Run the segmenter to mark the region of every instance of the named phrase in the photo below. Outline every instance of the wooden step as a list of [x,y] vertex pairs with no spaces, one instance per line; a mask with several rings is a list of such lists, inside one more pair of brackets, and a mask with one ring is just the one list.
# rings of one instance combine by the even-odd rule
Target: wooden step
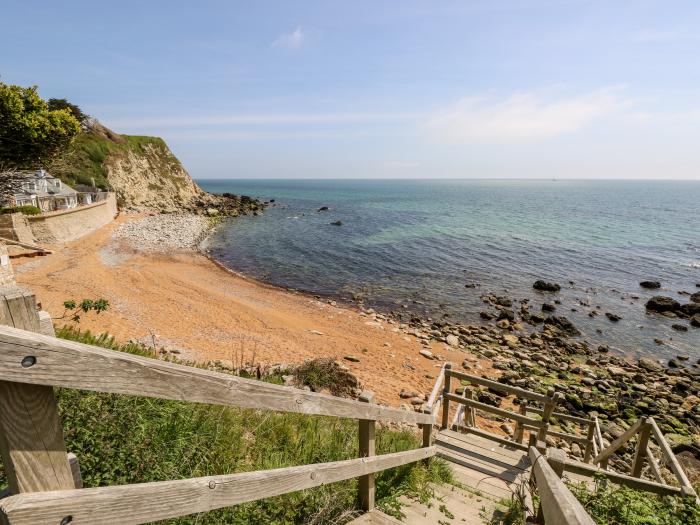
[[347,523],[347,525],[404,525],[402,522],[390,516],[385,514],[378,510],[374,509]]

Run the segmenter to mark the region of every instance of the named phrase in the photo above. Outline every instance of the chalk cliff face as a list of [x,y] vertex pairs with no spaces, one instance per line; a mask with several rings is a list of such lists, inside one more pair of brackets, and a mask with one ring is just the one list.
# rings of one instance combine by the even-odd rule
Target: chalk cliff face
[[103,164],[107,180],[116,193],[119,205],[124,209],[151,210],[165,212],[181,211],[199,207],[205,199],[206,193],[200,189],[168,147],[161,139],[154,138],[147,142],[140,142],[138,146],[114,152],[106,157]]
[[78,136],[65,156],[51,171],[76,189],[87,191],[93,187],[116,191],[119,209],[124,210],[167,212],[188,211],[198,213],[233,215],[263,210],[263,204],[249,198],[225,194],[224,196],[208,194],[197,185],[161,138],[155,137],[120,135],[93,121],[88,129]]

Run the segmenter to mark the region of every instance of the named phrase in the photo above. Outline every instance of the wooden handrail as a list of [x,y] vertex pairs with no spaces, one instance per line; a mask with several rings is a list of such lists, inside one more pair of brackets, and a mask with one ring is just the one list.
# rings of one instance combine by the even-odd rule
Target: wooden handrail
[[0,380],[28,384],[52,386],[211,404],[348,418],[418,424],[433,424],[433,415],[386,407],[287,387],[172,363],[60,339],[0,325]]
[[444,381],[445,375],[445,366],[443,365],[440,370],[440,372],[436,380],[425,407],[429,410],[427,411],[432,411],[432,408],[441,392]]
[[40,523],[58,523],[102,524],[106,523],[137,524],[203,512],[358,477],[421,460],[435,455],[436,447],[428,447],[409,451],[349,460],[227,475],[86,489],[28,493],[11,496],[0,501],[0,508],[12,525],[34,525]]
[[676,477],[681,486],[681,491],[684,495],[698,498],[688,478],[674,454],[670,446],[663,435],[656,422],[653,418],[649,418],[651,429],[669,467]]
[[592,461],[594,464],[602,462],[608,458],[624,444],[632,438],[640,429],[645,420],[639,419],[633,424],[621,435],[616,439],[606,448],[600,452]]
[[455,394],[444,394],[444,397],[449,400],[483,411],[488,412],[507,418],[512,419],[537,428],[541,428],[544,424],[543,422],[518,413],[496,407],[480,402],[473,400],[471,400]]
[[[584,445],[588,443],[588,439],[586,437],[568,433],[556,431],[548,429],[546,434],[548,435],[562,439],[566,441],[573,442]],[[526,424],[522,426],[527,430],[536,430],[539,428],[537,427]]]
[[565,465],[565,471],[588,477],[593,477],[597,475],[603,476],[615,484],[626,486],[630,488],[654,493],[658,495],[670,495],[677,496],[681,494],[681,488],[668,485],[662,482],[655,482],[599,468],[590,464],[568,459]]
[[[575,416],[558,412],[553,412],[551,415],[552,418],[560,419],[578,423],[583,425],[587,425],[592,422],[592,419],[588,419]],[[528,406],[527,408],[527,412],[531,412],[540,415],[544,414],[544,410],[536,407]]]
[[551,398],[545,395],[529,391],[521,388],[508,385],[491,380],[468,374],[452,370],[448,370],[446,374],[461,380],[465,380],[473,384],[484,386],[519,397],[537,401],[543,403],[547,403],[551,402]]
[[545,523],[560,525],[596,525],[578,500],[570,491],[548,463],[545,457],[534,447],[530,447],[528,454],[531,461],[540,500],[541,509]]

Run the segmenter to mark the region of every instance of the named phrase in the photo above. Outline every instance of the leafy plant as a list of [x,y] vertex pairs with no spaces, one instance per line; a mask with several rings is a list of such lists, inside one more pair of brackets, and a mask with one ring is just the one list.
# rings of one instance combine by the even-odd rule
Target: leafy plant
[[570,483],[569,487],[596,523],[608,525],[696,525],[700,524],[700,507],[693,498],[669,497],[661,497],[648,492],[634,490],[630,488],[602,483],[602,478],[597,478],[595,491],[589,491],[584,484]]
[[76,323],[80,322],[82,312],[84,314],[93,311],[98,315],[109,308],[109,302],[104,299],[98,299],[94,300],[90,299],[84,299],[78,304],[74,299],[63,301],[64,311],[63,316],[53,319],[58,320],[67,318]]

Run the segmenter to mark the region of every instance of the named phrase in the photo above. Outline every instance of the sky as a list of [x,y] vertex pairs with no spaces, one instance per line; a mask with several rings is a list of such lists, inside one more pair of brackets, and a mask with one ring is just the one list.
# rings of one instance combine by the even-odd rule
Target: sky
[[0,81],[13,84],[38,85],[42,97],[66,98],[120,133],[162,136],[195,178],[613,178],[700,179],[700,3],[696,1],[533,0],[391,1],[377,0],[197,1],[123,0],[119,2],[3,0],[0,18]]

